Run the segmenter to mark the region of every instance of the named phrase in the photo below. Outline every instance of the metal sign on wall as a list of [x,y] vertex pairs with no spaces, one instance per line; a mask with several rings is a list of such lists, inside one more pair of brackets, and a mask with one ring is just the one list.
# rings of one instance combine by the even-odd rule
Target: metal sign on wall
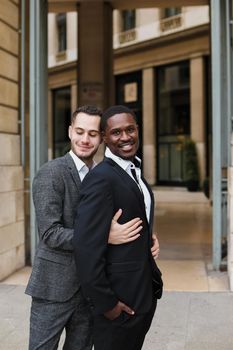
[[124,85],[124,102],[128,103],[131,102],[136,102],[138,98],[138,95],[137,82],[131,82],[133,83],[128,83]]

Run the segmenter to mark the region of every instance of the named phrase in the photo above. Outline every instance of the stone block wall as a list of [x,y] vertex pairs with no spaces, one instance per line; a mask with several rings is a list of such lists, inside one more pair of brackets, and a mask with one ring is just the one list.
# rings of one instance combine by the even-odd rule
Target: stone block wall
[[19,31],[20,27],[20,0],[1,0],[0,3],[0,280],[2,280],[16,270],[24,266],[25,262],[24,211],[23,170],[21,165],[20,152],[20,144],[19,113],[20,107],[19,103],[20,93],[20,35]]

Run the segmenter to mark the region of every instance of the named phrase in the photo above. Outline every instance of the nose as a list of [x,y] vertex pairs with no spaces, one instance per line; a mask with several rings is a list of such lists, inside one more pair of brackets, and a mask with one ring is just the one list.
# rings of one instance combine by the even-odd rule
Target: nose
[[131,138],[130,137],[126,131],[123,131],[121,134],[121,140],[126,141],[127,141]]
[[81,142],[85,143],[89,143],[89,137],[88,133],[84,133],[82,136]]

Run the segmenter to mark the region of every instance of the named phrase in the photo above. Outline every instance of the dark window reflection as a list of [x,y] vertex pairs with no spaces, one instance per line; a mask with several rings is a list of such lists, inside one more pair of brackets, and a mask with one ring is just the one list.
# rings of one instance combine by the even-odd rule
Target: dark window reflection
[[64,51],[66,51],[67,47],[67,43],[66,32],[67,32],[66,25],[66,13],[60,13],[56,16],[58,35],[58,50],[59,52]]
[[185,61],[177,64],[160,67],[157,71],[157,90],[158,112],[157,134],[158,138],[158,183],[163,184],[170,184],[183,185],[184,166],[183,151],[182,145],[184,138],[190,134],[190,83],[189,62]]
[[125,10],[123,11],[122,12],[122,31],[126,31],[135,28],[135,18],[136,18],[135,14],[135,10]]
[[186,62],[181,64],[159,68],[158,73],[159,113],[159,135],[169,135],[190,134],[190,102],[189,93],[190,95],[189,86],[189,66],[188,62]]
[[54,148],[53,150],[54,158],[64,155],[70,148],[70,144],[68,136],[68,128],[70,124],[71,112],[71,96],[70,87],[67,87],[59,89],[53,91],[53,132]]
[[166,18],[170,17],[175,16],[181,13],[181,8],[179,7],[173,7],[169,8],[165,8],[164,11],[164,18]]

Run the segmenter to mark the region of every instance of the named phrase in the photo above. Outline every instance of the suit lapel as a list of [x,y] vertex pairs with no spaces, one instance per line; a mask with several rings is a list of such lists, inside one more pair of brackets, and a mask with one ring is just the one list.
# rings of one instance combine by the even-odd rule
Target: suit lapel
[[141,192],[138,186],[132,178],[128,175],[126,171],[121,168],[118,164],[111,159],[106,157],[103,159],[112,166],[114,171],[120,176],[121,180],[123,180],[127,187],[132,191],[139,201],[141,206],[145,213],[145,207],[143,194]]
[[81,182],[77,169],[73,160],[69,153],[67,153],[64,157],[67,167],[78,189],[80,188],[81,184]]

